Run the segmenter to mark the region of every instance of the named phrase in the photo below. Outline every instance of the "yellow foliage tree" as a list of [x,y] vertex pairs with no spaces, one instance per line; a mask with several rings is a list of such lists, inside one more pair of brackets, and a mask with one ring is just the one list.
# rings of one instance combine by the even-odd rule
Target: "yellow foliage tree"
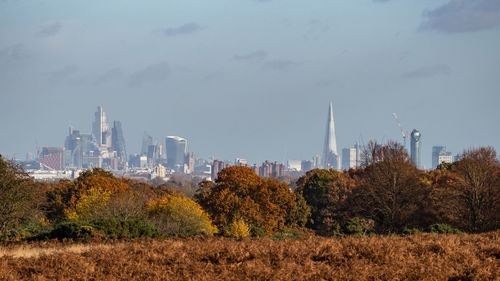
[[101,209],[105,207],[111,198],[120,194],[131,190],[131,187],[123,181],[115,177],[109,172],[97,168],[91,171],[89,170],[82,173],[76,181],[74,185],[75,190],[68,203],[68,207],[64,211],[66,218],[71,220],[86,219],[90,219],[95,218]]
[[228,236],[236,238],[242,238],[249,237],[251,234],[250,229],[248,225],[244,220],[240,218],[240,219],[233,221],[230,225],[227,231],[225,232],[226,236]]
[[217,228],[212,223],[207,213],[205,213],[197,203],[192,200],[181,195],[166,195],[160,199],[148,202],[148,210],[150,218],[155,222],[161,232],[165,234],[178,234],[182,235],[205,234],[209,235],[217,233]]

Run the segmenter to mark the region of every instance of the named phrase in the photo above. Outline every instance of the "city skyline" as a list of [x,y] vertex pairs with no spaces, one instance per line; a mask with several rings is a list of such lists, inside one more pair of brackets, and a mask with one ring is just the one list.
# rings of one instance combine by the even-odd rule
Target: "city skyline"
[[[89,164],[95,167],[118,167],[121,171],[127,167],[140,168],[144,166],[154,170],[158,169],[157,164],[163,169],[162,163],[172,171],[191,174],[194,170],[194,152],[188,152],[187,139],[177,136],[165,136],[165,146],[144,131],[140,153],[126,153],[126,143],[123,133],[121,121],[114,121],[111,128],[102,105],[98,105],[92,124],[92,133],[88,134],[82,133],[71,125],[63,147],[51,145],[35,148],[38,150],[34,155],[31,151],[26,153],[26,161],[32,161],[33,155],[39,158],[38,162],[50,169],[57,165],[58,169],[73,168],[84,168]],[[342,155],[337,151],[333,105],[331,101],[329,105],[323,155],[318,161],[319,153],[308,159],[285,159],[282,163],[293,166],[292,170],[304,171],[303,166],[317,168],[343,170],[360,167],[362,161],[363,145],[356,144],[341,149]],[[422,136],[419,130],[414,129],[409,136],[410,140],[409,147],[405,147],[412,163],[419,169],[433,169],[442,162],[452,162],[460,152],[454,154],[446,150],[446,146],[438,145],[432,146],[432,166],[427,167],[421,163],[422,153]],[[238,161],[244,161],[245,165],[258,165],[259,162],[248,163],[247,159],[237,158],[233,161],[212,156],[207,159],[195,158],[206,161],[211,159],[237,166],[241,165]],[[271,163],[269,159],[265,159],[262,163]],[[399,143],[404,147],[405,141]],[[141,164],[143,155],[145,163]],[[317,166],[320,161],[322,166]],[[100,157],[99,161],[94,157]],[[328,155],[329,159],[324,155]]]
[[431,168],[432,147],[442,145],[455,154],[471,147],[488,146],[500,150],[500,131],[495,129],[499,120],[500,88],[500,57],[496,48],[500,43],[500,1],[481,0],[454,5],[457,0],[387,1],[360,0],[318,1],[191,0],[124,4],[115,0],[100,2],[54,0],[49,2],[37,1],[0,1],[0,99],[3,106],[0,112],[0,153],[8,157],[24,158],[25,152],[35,152],[36,140],[40,146],[61,146],[70,124],[88,134],[92,131],[90,118],[96,105],[101,103],[113,119],[121,121],[128,154],[139,151],[144,131],[160,140],[169,135],[181,136],[189,140],[190,149],[200,158],[234,159],[240,157],[254,163],[300,159],[309,160],[324,144],[324,106],[330,101],[334,102],[338,152],[357,143],[362,144],[374,139],[383,142],[391,139],[402,142],[400,132],[391,115],[397,113],[405,130],[418,129],[422,134],[422,165]]

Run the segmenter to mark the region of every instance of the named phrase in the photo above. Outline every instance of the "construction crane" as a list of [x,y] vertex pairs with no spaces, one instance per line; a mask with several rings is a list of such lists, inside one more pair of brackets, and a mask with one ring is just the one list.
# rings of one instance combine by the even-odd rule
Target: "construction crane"
[[397,114],[395,113],[393,113],[393,116],[397,122],[399,128],[403,138],[403,145],[406,150],[406,141],[409,137],[409,135],[408,131],[404,131],[404,130],[401,124]]

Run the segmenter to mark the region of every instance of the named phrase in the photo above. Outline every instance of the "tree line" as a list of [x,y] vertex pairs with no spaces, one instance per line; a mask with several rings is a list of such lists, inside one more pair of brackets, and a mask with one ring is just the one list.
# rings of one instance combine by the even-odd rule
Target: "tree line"
[[[337,236],[353,234],[397,234],[427,231],[438,232],[484,232],[498,229],[500,225],[500,164],[493,148],[487,147],[465,150],[454,163],[444,163],[432,171],[420,171],[411,162],[407,153],[399,144],[392,142],[382,145],[371,141],[364,152],[363,167],[342,172],[318,169],[309,171],[294,183],[289,185],[274,179],[262,178],[246,167],[229,167],[220,172],[216,181],[201,181],[195,193],[191,183],[182,183],[176,178],[173,183],[161,182],[150,184],[126,178],[118,178],[109,172],[99,169],[83,171],[77,179],[48,183],[34,181],[15,164],[0,157],[0,240],[95,237],[112,238],[182,235],[206,235],[219,234],[233,237],[266,236],[289,234],[315,234],[325,236]],[[189,185],[188,197],[178,189]]]

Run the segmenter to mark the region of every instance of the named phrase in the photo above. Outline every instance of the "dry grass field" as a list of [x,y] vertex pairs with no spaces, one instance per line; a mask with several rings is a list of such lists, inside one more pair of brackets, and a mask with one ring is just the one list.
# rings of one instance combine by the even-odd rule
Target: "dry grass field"
[[147,239],[124,241],[75,243],[45,242],[0,246],[0,280],[500,280],[500,231],[477,235],[464,234],[450,235],[422,234],[398,237],[352,237],[340,239],[332,239],[315,237],[303,240],[246,239],[240,241],[222,238]]

